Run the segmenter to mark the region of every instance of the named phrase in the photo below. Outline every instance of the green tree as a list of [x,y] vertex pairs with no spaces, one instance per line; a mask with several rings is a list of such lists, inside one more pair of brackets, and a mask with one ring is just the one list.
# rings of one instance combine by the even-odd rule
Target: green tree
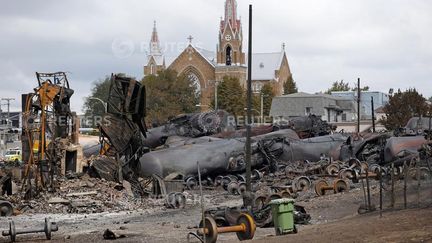
[[[368,86],[363,86],[365,87],[360,87],[360,90],[363,91],[369,91],[370,87]],[[354,87],[350,90],[354,91],[357,91],[357,87]]]
[[262,86],[260,94],[261,95],[263,96],[263,112],[264,116],[270,115],[269,114],[273,98],[275,95],[273,88],[270,83],[267,83]]
[[284,83],[283,87],[284,91],[284,95],[295,93],[299,92],[298,91],[298,89],[296,83],[293,79],[291,75]]
[[185,75],[178,76],[176,71],[169,69],[158,71],[158,75],[148,75],[143,78],[142,83],[146,86],[147,98],[147,122],[153,125],[159,125],[164,123],[171,118],[184,113],[189,113],[198,111],[198,107],[195,106],[199,103],[200,94],[197,91],[197,85]]
[[393,130],[399,127],[405,126],[408,121],[411,117],[418,116],[426,116],[429,108],[426,102],[426,99],[414,89],[409,89],[404,92],[399,91],[389,98],[389,103],[384,106],[384,111],[387,117],[381,119],[381,123],[389,130]]
[[338,82],[338,81],[333,82],[332,87],[328,89],[325,93],[329,94],[334,91],[348,91],[350,90],[349,83],[345,83],[342,79],[341,81]]
[[238,78],[225,76],[218,86],[218,109],[222,109],[233,115],[237,118],[239,115],[244,114],[244,109],[246,106],[245,91],[241,86]]
[[[105,112],[105,108],[104,104],[100,101],[94,98],[100,99],[106,104],[108,98],[110,85],[110,77],[108,74],[106,77],[93,82],[90,95],[86,97],[82,109],[86,118],[85,121],[91,117],[102,116]],[[96,127],[97,124],[91,123],[86,124],[82,124],[82,126],[89,126]]]

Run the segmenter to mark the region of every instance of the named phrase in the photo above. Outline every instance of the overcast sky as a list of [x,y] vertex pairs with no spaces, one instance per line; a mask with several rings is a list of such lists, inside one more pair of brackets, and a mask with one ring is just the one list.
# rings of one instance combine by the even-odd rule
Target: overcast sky
[[[122,72],[141,79],[143,66],[146,61],[145,51],[152,31],[153,19],[157,21],[159,37],[168,55],[181,51],[187,43],[187,36],[192,35],[194,43],[206,49],[215,50],[217,41],[219,20],[224,10],[224,0],[94,0],[77,0],[63,1],[53,0],[11,1],[1,0],[0,13],[0,97],[14,97],[13,110],[18,110],[20,106],[20,94],[31,92],[36,85],[35,72],[67,71],[70,84],[75,91],[72,101],[72,108],[80,113],[84,97],[89,95],[93,82],[113,72]],[[380,0],[289,0],[238,0],[238,11],[243,21],[244,45],[246,51],[247,33],[248,4],[252,3],[254,12],[253,52],[270,52],[279,51],[282,43],[286,43],[286,50],[292,73],[300,91],[317,92],[327,89],[334,81],[342,79],[353,84],[359,76],[364,84],[375,90],[387,92],[389,88],[404,89],[415,86],[426,98],[432,96],[432,1]]]

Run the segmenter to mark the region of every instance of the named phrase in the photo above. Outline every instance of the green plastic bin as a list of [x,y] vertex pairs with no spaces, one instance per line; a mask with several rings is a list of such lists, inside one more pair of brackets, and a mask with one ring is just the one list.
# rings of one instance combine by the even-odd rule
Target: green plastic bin
[[270,204],[272,209],[272,214],[275,231],[276,235],[280,235],[292,233],[296,233],[296,229],[294,223],[294,199],[288,198],[283,198],[279,199],[271,200]]

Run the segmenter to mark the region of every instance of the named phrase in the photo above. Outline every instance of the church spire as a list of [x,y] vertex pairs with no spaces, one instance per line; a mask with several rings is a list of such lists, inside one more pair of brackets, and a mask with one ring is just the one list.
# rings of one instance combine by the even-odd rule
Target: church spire
[[236,0],[226,0],[225,3],[225,12],[224,19],[221,19],[220,24],[220,32],[222,33],[227,26],[228,25],[230,26],[233,31],[237,33],[240,32],[241,24],[240,19],[237,18],[237,4]]
[[152,34],[149,49],[149,54],[152,55],[160,55],[162,54],[158,37],[158,35],[156,27],[156,21],[154,21],[153,31]]
[[237,5],[236,0],[226,0],[225,5],[225,20],[227,23],[229,22],[233,28],[234,29],[236,29],[237,25]]

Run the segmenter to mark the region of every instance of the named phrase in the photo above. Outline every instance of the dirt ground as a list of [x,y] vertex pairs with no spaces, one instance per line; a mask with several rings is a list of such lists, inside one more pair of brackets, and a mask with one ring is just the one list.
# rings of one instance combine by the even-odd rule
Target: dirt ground
[[[274,228],[258,228],[254,238],[253,242],[365,242],[432,242],[432,188],[431,183],[421,185],[421,190],[417,191],[414,183],[408,185],[407,203],[408,209],[403,210],[402,182],[397,182],[396,187],[396,201],[394,209],[389,209],[390,201],[389,191],[384,191],[383,204],[385,209],[381,218],[378,211],[358,216],[357,210],[360,204],[364,203],[363,190],[357,186],[349,191],[338,194],[331,194],[320,197],[301,196],[297,198],[296,203],[303,206],[312,217],[311,224],[298,226],[298,233],[282,236],[275,236]],[[59,225],[59,231],[53,233],[53,241],[46,241],[43,233],[30,235],[17,235],[17,242],[104,242],[103,233],[106,229],[110,229],[118,235],[125,236],[114,241],[119,242],[168,242],[172,243],[181,242],[187,242],[187,233],[196,231],[195,227],[200,219],[200,209],[199,200],[189,202],[185,209],[167,209],[162,205],[147,209],[140,209],[132,211],[122,211],[91,214],[28,214],[12,217],[18,229],[34,227],[42,227],[45,216],[49,217]],[[207,207],[224,206],[239,206],[242,201],[240,197],[231,195],[221,189],[214,191],[205,191]],[[234,234],[220,234],[217,242],[239,242]],[[373,204],[379,205],[379,199],[378,188],[376,182],[372,184],[371,198]],[[8,220],[3,218],[0,222],[0,229],[4,230],[8,228]],[[0,242],[8,242],[8,237],[0,237]],[[190,194],[197,195],[199,191],[189,191]],[[198,242],[196,239],[189,242]]]
[[316,225],[308,225],[301,228],[297,234],[286,235],[282,236],[270,236],[263,239],[252,241],[255,242],[269,243],[278,242],[432,242],[432,207],[420,208],[384,212],[382,217],[376,212],[352,217],[339,220],[334,222]]

